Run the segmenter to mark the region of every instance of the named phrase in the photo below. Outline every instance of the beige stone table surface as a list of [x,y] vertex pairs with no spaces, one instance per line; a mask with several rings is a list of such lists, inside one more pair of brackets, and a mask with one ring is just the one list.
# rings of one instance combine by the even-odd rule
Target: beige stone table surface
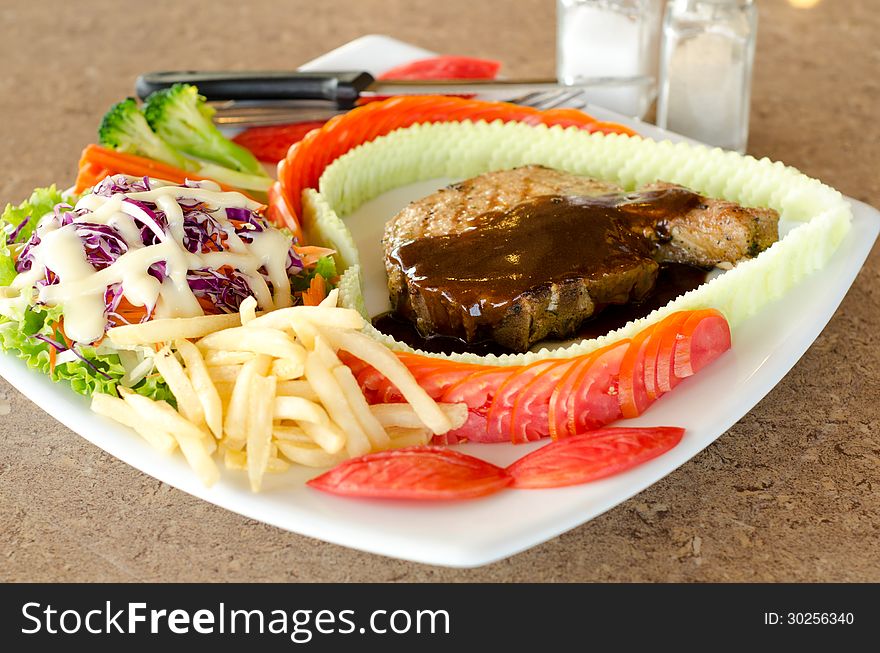
[[[4,382],[0,386],[0,581],[880,581],[880,338],[880,257],[876,248],[828,327],[785,379],[754,409],[710,447],[656,485],[591,522],[520,555],[476,570],[455,570],[414,564],[362,553],[282,531],[207,504],[138,472],[65,429]],[[131,93],[136,74],[153,69],[292,67],[363,34],[384,33],[438,51],[502,59],[508,75],[548,75],[554,72],[555,17],[553,0],[364,0],[197,2],[159,0],[130,6],[117,2],[34,2],[0,3],[0,199],[19,202],[37,185],[71,182],[80,149],[93,140],[100,117],[111,103]],[[859,199],[880,207],[880,13],[875,0],[823,0],[811,9],[795,9],[796,0],[759,0],[760,22],[754,83],[750,153],[785,161]]]

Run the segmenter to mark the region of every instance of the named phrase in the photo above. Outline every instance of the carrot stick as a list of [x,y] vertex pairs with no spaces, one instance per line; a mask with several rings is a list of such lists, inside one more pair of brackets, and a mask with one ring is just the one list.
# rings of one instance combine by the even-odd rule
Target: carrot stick
[[305,267],[309,267],[313,265],[321,258],[335,253],[335,250],[328,248],[316,246],[299,246],[295,244],[293,247],[294,253],[301,259],[302,263]]
[[[147,176],[168,181],[177,184],[183,184],[187,179],[194,180],[211,179],[191,171],[182,170],[151,159],[113,150],[94,144],[89,144],[83,151],[80,161],[80,171],[86,166],[92,166],[104,169],[109,174],[123,174],[139,177]],[[253,199],[250,194],[242,190],[217,182],[224,191],[237,191]],[[79,176],[76,188],[80,191],[85,189],[79,187]],[[87,179],[87,172],[82,181]]]
[[323,278],[320,274],[316,274],[314,278],[311,280],[309,289],[303,292],[303,303],[307,306],[317,306],[326,296],[326,284]]

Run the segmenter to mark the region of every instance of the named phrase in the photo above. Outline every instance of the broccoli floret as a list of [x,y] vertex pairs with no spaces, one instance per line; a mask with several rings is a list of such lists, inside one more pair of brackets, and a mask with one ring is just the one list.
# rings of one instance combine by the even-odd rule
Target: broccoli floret
[[152,93],[145,101],[144,114],[149,125],[159,136],[178,149],[192,156],[211,161],[239,171],[262,176],[267,176],[262,166],[249,151],[224,137],[211,120],[215,110],[208,106],[196,87],[188,84],[175,84],[169,88]]
[[159,161],[184,170],[195,170],[197,163],[189,159],[161,139],[151,128],[133,98],[127,98],[111,107],[103,118],[98,131],[100,144],[106,147]]

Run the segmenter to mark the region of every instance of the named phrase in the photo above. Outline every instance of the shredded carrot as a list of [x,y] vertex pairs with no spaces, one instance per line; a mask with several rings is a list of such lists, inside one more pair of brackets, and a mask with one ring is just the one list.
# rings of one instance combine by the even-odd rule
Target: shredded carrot
[[301,259],[304,266],[309,267],[315,265],[320,258],[334,254],[335,250],[329,248],[314,246],[303,246],[293,245],[294,253]]
[[55,328],[60,334],[65,344],[69,349],[73,349],[73,342],[66,334],[64,330],[63,321],[63,317],[55,324]]
[[320,274],[316,274],[310,283],[309,289],[303,292],[303,303],[307,306],[317,306],[326,296],[326,284],[324,279]]
[[55,368],[56,366],[57,352],[55,347],[50,345],[49,348],[49,356],[50,374],[54,374]]

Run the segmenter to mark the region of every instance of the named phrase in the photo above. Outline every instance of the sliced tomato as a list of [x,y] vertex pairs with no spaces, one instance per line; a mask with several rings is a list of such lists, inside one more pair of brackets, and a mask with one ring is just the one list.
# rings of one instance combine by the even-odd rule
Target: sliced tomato
[[649,338],[645,348],[644,367],[644,379],[646,394],[651,401],[656,400],[662,393],[657,390],[657,362],[662,336],[662,332],[656,328]]
[[517,372],[513,374],[499,387],[487,416],[487,436],[490,441],[511,441],[512,411],[520,392],[524,388],[535,378],[561,363],[560,359],[550,359],[537,362],[520,368]]
[[480,59],[471,57],[443,55],[414,61],[389,69],[380,75],[378,79],[420,80],[437,79],[494,79],[501,66],[501,62],[494,60]]
[[476,372],[488,369],[488,366],[473,365],[446,361],[438,365],[430,365],[411,367],[411,371],[421,387],[433,398],[437,401],[451,387],[460,381],[470,376]]
[[482,442],[490,442],[505,441],[506,437],[491,439],[487,429],[487,414],[494,402],[494,398],[500,387],[509,377],[518,371],[522,367],[494,367],[474,373],[448,388],[441,398],[441,402],[458,403],[465,403],[468,407],[468,418],[463,426],[448,433],[447,437],[463,440]]
[[659,332],[660,344],[656,361],[656,384],[659,395],[668,392],[677,385],[679,380],[673,375],[674,354],[680,335],[680,329],[688,316],[688,312],[679,312],[668,317],[659,325],[655,333]]
[[324,125],[326,120],[318,120],[279,125],[254,127],[244,130],[232,138],[233,141],[251,151],[258,159],[271,163],[276,163],[285,158],[290,146],[301,141],[308,132]]
[[568,423],[568,417],[571,412],[572,397],[578,381],[583,370],[590,365],[596,354],[589,354],[577,358],[575,363],[567,369],[552,391],[548,408],[548,429],[553,440],[569,436]]
[[651,325],[638,333],[629,344],[628,348],[621,362],[618,389],[618,397],[622,415],[626,418],[637,417],[647,408],[651,401],[648,397],[644,379],[644,364],[646,351],[649,339],[654,330],[655,326]]
[[552,442],[518,460],[508,467],[507,471],[513,478],[513,488],[549,488],[580,484],[600,479],[625,471],[660,455],[678,444],[684,433],[684,429],[675,427],[651,427],[647,428],[608,428],[587,432]]
[[582,369],[567,404],[568,411],[566,435],[571,436],[604,426],[618,419],[621,415],[619,397],[618,380],[624,356],[629,349],[630,341],[624,340],[597,351],[591,359],[590,364]]
[[480,459],[443,447],[424,446],[379,452],[348,460],[306,483],[316,489],[344,496],[395,499],[441,500],[464,499],[484,496],[500,490],[511,483],[511,478],[504,469]]
[[387,391],[386,387],[388,383],[386,377],[371,366],[366,366],[360,370],[356,375],[356,379],[368,403],[372,404],[379,403],[396,403],[391,401],[386,401]]
[[518,392],[512,411],[510,423],[511,440],[515,443],[534,441],[550,435],[549,418],[549,406],[551,396],[555,388],[568,371],[578,363],[580,359],[575,358],[559,361],[555,365],[533,379]]
[[674,355],[674,375],[680,379],[694,374],[717,358],[731,347],[731,335],[728,322],[721,313],[714,309],[692,312],[681,327],[681,337],[676,344]]
[[665,393],[670,391],[678,381],[672,378],[672,358],[677,334],[681,325],[687,318],[688,312],[676,312],[667,317],[656,325],[646,349],[644,375],[646,389],[649,399],[655,400]]

